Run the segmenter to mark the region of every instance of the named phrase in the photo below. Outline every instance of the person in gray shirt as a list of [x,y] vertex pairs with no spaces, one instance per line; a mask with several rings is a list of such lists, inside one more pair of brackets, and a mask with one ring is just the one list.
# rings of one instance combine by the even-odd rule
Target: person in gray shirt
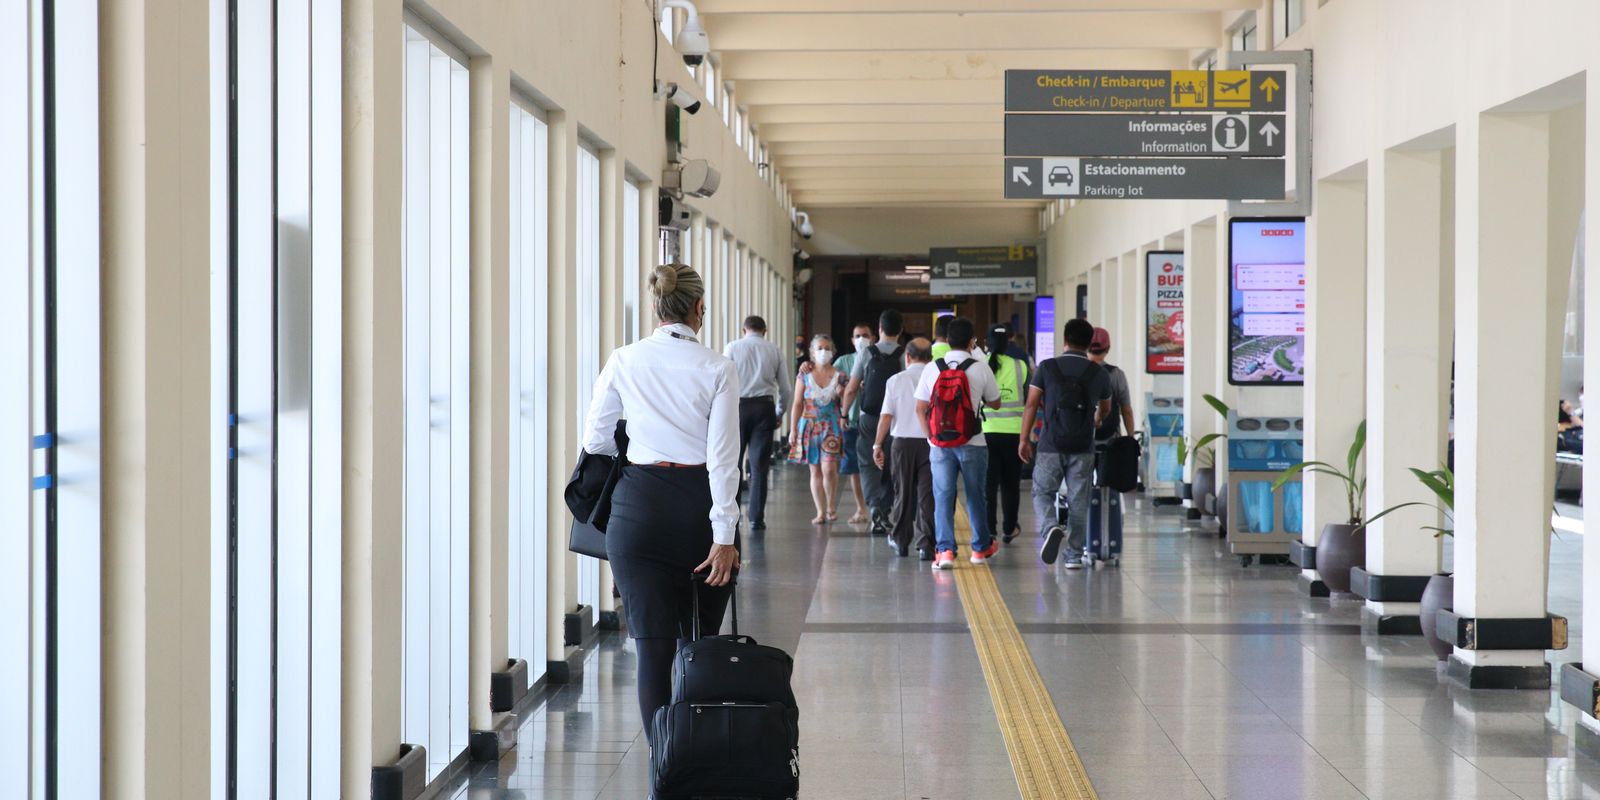
[[864,353],[858,354],[843,398],[844,408],[849,408],[859,395],[861,401],[856,424],[858,428],[857,454],[863,488],[869,510],[873,533],[887,535],[893,502],[893,490],[884,472],[875,462],[872,447],[877,440],[877,430],[888,377],[903,370],[903,349],[898,340],[903,328],[903,317],[899,311],[890,308],[880,315],[878,341]]

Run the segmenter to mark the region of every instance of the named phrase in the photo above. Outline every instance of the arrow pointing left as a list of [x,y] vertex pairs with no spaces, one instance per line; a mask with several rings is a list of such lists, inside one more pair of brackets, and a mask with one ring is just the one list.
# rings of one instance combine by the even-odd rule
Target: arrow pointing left
[[1032,186],[1031,178],[1029,176],[1029,170],[1027,166],[1023,165],[1015,165],[1012,169],[1012,181],[1015,183],[1021,183],[1027,186]]

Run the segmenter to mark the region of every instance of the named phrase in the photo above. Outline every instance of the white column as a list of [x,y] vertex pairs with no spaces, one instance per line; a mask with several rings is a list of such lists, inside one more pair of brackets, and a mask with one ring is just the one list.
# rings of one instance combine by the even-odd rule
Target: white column
[[[199,799],[210,795],[211,738],[209,689],[211,616],[211,544],[212,460],[217,455],[205,414],[210,405],[210,214],[208,5],[182,0],[132,0],[99,6],[100,330],[63,328],[64,367],[89,355],[78,346],[101,344],[99,430],[79,417],[71,396],[60,398],[63,465],[58,465],[63,514],[91,498],[74,498],[96,478],[70,437],[100,444],[98,496],[102,520],[83,527],[61,520],[63,551],[58,577],[64,587],[78,586],[79,568],[95,553],[74,552],[75,535],[98,536],[104,544],[99,569],[103,615],[87,630],[61,630],[61,674],[70,677],[77,666],[101,679],[83,687],[69,677],[60,684],[63,746],[58,788],[62,797]],[[59,277],[70,281],[84,266],[81,240],[95,233],[63,229]],[[78,735],[93,738],[84,764],[75,763],[70,743],[76,721],[89,723]],[[62,183],[63,195],[93,207],[96,198],[76,196],[87,176]],[[93,699],[98,691],[101,707],[73,717],[79,692]],[[98,632],[98,652],[78,649],[77,634]],[[65,103],[56,110],[65,118],[89,125],[80,108]],[[57,140],[79,146],[82,129],[65,131]],[[62,72],[82,81],[79,64],[61,64]],[[7,263],[8,277],[22,273],[24,262]],[[89,658],[99,658],[101,670],[86,668]],[[76,598],[62,596],[61,608],[70,608]],[[6,531],[13,543],[24,531]]]
[[[1548,532],[1552,489],[1543,467],[1552,460],[1555,409],[1549,396],[1551,361],[1548,357],[1552,282],[1548,228],[1552,212],[1550,118],[1543,114],[1484,115],[1458,126],[1457,320],[1455,581],[1454,606],[1458,616],[1472,618],[1539,618],[1546,614]],[[1475,669],[1542,666],[1543,651],[1457,651],[1452,659]]]
[[[1317,211],[1308,222],[1306,277],[1306,349],[1307,371],[1304,389],[1305,458],[1344,466],[1351,443],[1366,411],[1360,399],[1364,390],[1363,324],[1366,257],[1366,184],[1365,180],[1321,180],[1317,190]],[[1349,522],[1349,511],[1345,484],[1332,477],[1307,473],[1303,476],[1304,504],[1302,543],[1315,547],[1323,525]]]
[[[1186,333],[1185,370],[1183,374],[1184,420],[1185,435],[1193,440],[1222,429],[1222,419],[1202,400],[1202,395],[1214,390],[1217,378],[1227,366],[1226,350],[1218,348],[1217,329],[1225,327],[1226,321],[1222,310],[1225,299],[1218,294],[1218,273],[1223,269],[1218,253],[1219,227],[1215,218],[1205,220],[1185,229],[1185,261],[1184,324]],[[1194,463],[1192,457],[1184,467],[1185,481],[1192,481]],[[1225,329],[1220,339],[1226,340]]]
[[[1585,242],[1600,242],[1600,80],[1587,81],[1586,123],[1587,153],[1596,155],[1586,161],[1586,212],[1583,235]],[[1600,547],[1583,547],[1582,585],[1589,588],[1582,592],[1583,627],[1581,660],[1591,675],[1600,669],[1600,587],[1600,552]],[[1589,259],[1585,254],[1584,307],[1586,317],[1584,351],[1598,353],[1595,359],[1584,358],[1584,385],[1595,383],[1600,388],[1600,269],[1590,269],[1600,258]],[[1592,470],[1584,469],[1583,488],[1585,496],[1600,497],[1600,469]],[[1600,542],[1600,517],[1592,528],[1584,523],[1585,541]],[[1587,323],[1590,316],[1595,317],[1595,324]]]
[[471,493],[469,610],[469,729],[479,732],[493,728],[490,700],[491,673],[504,671],[508,652],[505,620],[509,606],[507,578],[510,441],[510,302],[510,192],[509,173],[510,79],[506,61],[478,57],[471,64],[472,117],[471,190],[471,347],[473,366],[471,381]]
[[[576,295],[577,224],[576,187],[578,136],[577,121],[565,112],[556,112],[549,119],[550,149],[549,292],[547,311],[550,331],[573,330],[578,313],[570,299]],[[550,661],[563,661],[568,650],[564,639],[565,615],[576,607],[578,576],[576,556],[567,549],[567,534],[570,524],[560,481],[552,481],[547,488],[547,538],[548,565],[546,637]],[[579,445],[574,425],[552,424],[549,440],[549,464],[560,465],[575,463]],[[553,348],[550,353],[550,387],[570,387],[579,371],[575,348]],[[571,391],[551,390],[548,411],[550,420],[575,420],[576,393]]]
[[[1445,152],[1435,151],[1388,151],[1371,164],[1370,183],[1367,313],[1367,439],[1368,515],[1404,501],[1434,501],[1408,469],[1434,470],[1445,462],[1446,448],[1442,398],[1449,394],[1447,380],[1452,344],[1439,322],[1450,299],[1441,293],[1446,268],[1443,257]],[[1439,525],[1438,511],[1413,507],[1376,521],[1367,528],[1367,572],[1376,575],[1428,576],[1439,570],[1439,542],[1422,526]],[[1382,615],[1416,615],[1418,604],[1369,602],[1369,607]]]
[[[1106,278],[1106,270],[1103,264],[1089,268],[1087,274],[1086,283],[1088,287],[1087,310],[1090,322],[1098,324],[1097,320],[1104,318],[1102,307],[1104,298],[1107,289]],[[1063,341],[1061,348],[1066,349]],[[1076,313],[1075,304],[1072,313]]]

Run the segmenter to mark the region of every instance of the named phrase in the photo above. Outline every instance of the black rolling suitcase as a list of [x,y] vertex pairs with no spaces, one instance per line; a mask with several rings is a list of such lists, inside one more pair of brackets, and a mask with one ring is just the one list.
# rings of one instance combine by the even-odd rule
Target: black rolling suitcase
[[791,686],[793,659],[781,649],[759,645],[754,638],[738,635],[736,595],[732,600],[733,635],[700,636],[697,584],[701,577],[696,576],[693,641],[680,650],[674,661],[672,703],[656,711],[651,727],[656,746],[650,755],[653,800],[791,800],[799,796],[798,711]]

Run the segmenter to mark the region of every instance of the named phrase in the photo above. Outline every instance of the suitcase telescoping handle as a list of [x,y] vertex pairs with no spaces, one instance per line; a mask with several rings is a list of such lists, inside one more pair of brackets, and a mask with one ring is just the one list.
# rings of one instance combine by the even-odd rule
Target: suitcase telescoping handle
[[[692,595],[692,640],[697,641],[702,638],[699,595],[700,588],[708,578],[708,573],[691,573]],[[738,636],[737,597],[737,572],[735,572],[733,581],[729,583],[732,618],[732,635]]]

